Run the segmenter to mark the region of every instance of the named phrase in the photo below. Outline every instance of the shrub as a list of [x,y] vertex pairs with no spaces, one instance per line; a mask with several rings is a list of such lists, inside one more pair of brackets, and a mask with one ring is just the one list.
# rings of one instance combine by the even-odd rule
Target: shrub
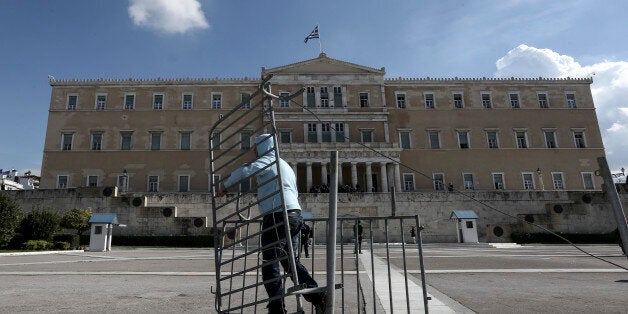
[[[512,242],[523,244],[527,243],[566,244],[566,242],[552,234],[548,233],[532,233],[512,232],[511,236]],[[585,244],[604,243],[617,243],[617,235],[613,233],[599,234],[573,234],[556,232],[557,234],[567,239],[573,243]]]
[[26,239],[41,240],[51,240],[54,233],[60,229],[60,217],[58,213],[44,210],[34,210],[25,217],[20,224],[22,233]]
[[22,211],[19,205],[10,198],[4,193],[0,193],[0,247],[3,247],[9,244],[11,240],[16,234],[18,228],[23,215]]
[[58,234],[60,235],[56,235],[52,236],[53,242],[65,242],[69,244],[71,248],[79,248],[80,246],[80,236],[79,236],[75,234]]
[[59,241],[61,242],[54,242],[53,244],[53,248],[57,250],[69,250],[71,246],[71,244],[67,242]]
[[121,246],[154,246],[177,247],[213,247],[213,236],[209,235],[178,236],[119,236],[113,236],[112,241],[112,245]]
[[51,243],[45,240],[29,240],[23,244],[23,249],[28,250],[43,250],[47,249],[51,247]]
[[60,226],[67,229],[73,229],[77,231],[77,235],[81,235],[85,231],[90,229],[90,226],[88,222],[91,216],[92,212],[91,208],[86,209],[76,208],[65,213],[61,219]]

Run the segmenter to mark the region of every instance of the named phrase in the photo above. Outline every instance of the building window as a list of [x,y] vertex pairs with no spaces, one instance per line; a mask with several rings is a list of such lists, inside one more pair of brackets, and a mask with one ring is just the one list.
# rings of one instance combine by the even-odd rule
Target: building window
[[509,93],[509,98],[511,107],[514,108],[520,108],[519,94],[517,93]]
[[488,148],[495,148],[493,149],[499,148],[498,141],[497,131],[487,131],[486,134],[487,136]]
[[361,137],[362,143],[368,143],[373,142],[373,130],[361,130]]
[[400,109],[406,108],[406,94],[404,93],[399,93],[397,94],[396,95],[396,102],[397,108],[402,108]]
[[400,131],[399,134],[399,139],[400,145],[402,149],[411,149],[410,131]]
[[182,109],[187,110],[191,110],[193,107],[193,95],[191,94],[184,94],[183,97]]
[[67,110],[76,110],[77,108],[77,102],[78,96],[76,95],[69,95],[67,101]]
[[102,148],[103,133],[101,132],[93,132],[91,138],[91,150],[101,150]]
[[562,173],[552,173],[553,186],[555,190],[564,190],[565,188],[564,184],[563,175]]
[[335,142],[344,142],[348,139],[345,138],[344,129],[344,123],[336,123],[334,124],[335,130]]
[[245,179],[242,183],[241,181],[239,188],[241,193],[246,193],[251,192],[251,184],[250,179],[246,180]]
[[148,182],[147,191],[150,192],[159,192],[159,176],[151,175],[149,176],[148,177]]
[[212,109],[221,109],[222,107],[222,94],[218,93],[213,93],[211,94],[212,98]]
[[250,101],[251,97],[251,94],[247,93],[241,93],[241,101],[243,104],[242,108],[245,109],[251,109],[251,105]]
[[539,108],[549,108],[549,104],[548,100],[547,93],[537,93]]
[[128,132],[121,132],[121,150],[131,150],[132,144],[132,134],[134,133],[126,131]]
[[125,97],[125,103],[124,108],[128,110],[133,110],[135,106],[135,94],[126,94]]
[[464,149],[466,149],[470,147],[469,138],[469,132],[467,131],[457,131],[459,144],[459,148]]
[[429,138],[429,142],[431,150],[432,149],[439,149],[441,148],[440,141],[439,131],[430,131],[428,132]]
[[212,145],[212,149],[216,150],[221,149],[221,133],[218,131],[217,131],[213,134],[213,138],[211,134],[210,133],[210,137]]
[[72,146],[73,138],[74,133],[63,133],[62,136],[62,149],[63,151],[67,151],[72,150]]
[[575,145],[576,148],[586,148],[585,138],[584,133],[583,131],[574,131],[573,133]]
[[106,94],[97,94],[96,97],[96,110],[105,110],[106,106],[106,98],[107,98]]
[[280,100],[280,107],[283,108],[288,108],[289,106],[289,100],[288,100],[284,98],[288,98],[290,94],[287,92],[281,92],[280,95],[281,99]]
[[547,148],[557,148],[556,138],[555,133],[555,131],[544,131],[544,136]]
[[583,186],[585,190],[592,190],[595,188],[594,184],[593,173],[587,172],[583,172],[582,175],[583,182]]
[[97,187],[98,185],[98,176],[94,175],[89,175],[91,176],[87,176],[87,180],[86,185],[88,187]]
[[94,230],[94,234],[95,234],[99,235],[103,233],[103,226],[95,226]]
[[527,139],[527,135],[525,131],[516,131],[515,134],[516,138],[517,148],[528,148]]
[[183,150],[190,150],[191,148],[191,132],[180,132],[180,149]]
[[154,95],[153,96],[153,109],[156,110],[161,110],[163,109],[163,105],[164,95],[162,94],[156,94]]
[[463,173],[463,178],[464,186],[465,190],[471,190],[475,189],[474,182],[473,174],[467,173]]
[[435,101],[434,94],[432,93],[426,93],[424,94],[425,108],[428,109],[434,109],[435,107]]
[[481,97],[483,108],[489,109],[493,107],[492,103],[491,94],[489,93],[483,92],[482,94],[481,92]]
[[317,128],[317,124],[313,123],[311,123],[307,124],[307,126],[308,131],[307,134],[307,139],[308,143],[317,143],[318,141]]
[[326,87],[321,87],[320,90],[320,106],[323,107],[328,108],[329,106],[329,97],[328,88]]
[[180,175],[178,178],[178,192],[189,192],[190,190],[189,183],[190,177],[187,175]]
[[434,173],[433,176],[434,189],[437,190],[444,190],[444,174],[442,173]]
[[315,88],[310,86],[306,88],[306,101],[307,107],[311,108],[315,107],[316,103]]
[[504,176],[502,173],[493,173],[492,175],[493,179],[494,187],[496,190],[503,190],[505,189]]
[[454,104],[454,108],[455,108],[459,109],[464,108],[463,94],[461,93],[455,93],[453,94]]
[[251,149],[251,133],[249,132],[241,132],[240,135],[240,148],[244,150],[248,150]]
[[577,108],[576,100],[575,97],[575,93],[566,93],[567,107],[570,108]]
[[332,142],[332,138],[331,125],[330,123],[323,123],[321,124],[322,130],[322,142]]
[[129,187],[130,179],[127,173],[122,175],[118,175],[117,180],[117,186],[119,190],[120,191],[125,193],[129,191]]
[[359,99],[360,107],[365,108],[365,107],[369,107],[369,94],[365,92],[361,93],[359,93]]
[[280,139],[281,143],[288,144],[288,143],[292,143],[292,139],[291,132],[289,131],[280,131]]
[[[221,191],[222,189],[222,183],[220,182],[221,178],[220,175],[213,175],[213,183],[217,188],[214,189],[214,191]],[[211,191],[212,186],[211,181],[209,185],[210,191]]]
[[160,132],[150,132],[150,138],[151,144],[150,149],[153,150],[159,150],[161,149],[161,145],[162,133]]
[[404,189],[404,191],[414,191],[415,189],[415,187],[414,174],[403,173]]
[[343,107],[343,98],[342,87],[334,87],[334,107],[339,107],[337,108]]
[[523,184],[523,188],[526,190],[534,190],[535,188],[534,181],[533,177],[534,178],[532,173],[522,173]]
[[57,188],[60,189],[64,189],[68,187],[69,181],[69,176],[67,175],[59,175],[57,178]]

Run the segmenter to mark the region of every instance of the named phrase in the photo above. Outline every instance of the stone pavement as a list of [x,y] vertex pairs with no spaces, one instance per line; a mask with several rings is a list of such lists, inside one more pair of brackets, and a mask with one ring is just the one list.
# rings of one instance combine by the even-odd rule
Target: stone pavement
[[[406,281],[403,273],[403,269],[399,269],[392,264],[389,268],[383,259],[377,256],[373,256],[369,250],[363,250],[359,257],[361,263],[370,280],[368,284],[374,287],[379,301],[381,304],[385,313],[402,313],[406,312],[415,313],[424,313],[425,311],[422,286],[411,280]],[[455,313],[455,311],[434,296],[428,293],[428,308],[430,313]],[[363,289],[370,290],[370,287],[366,287],[363,283]],[[388,280],[388,272],[390,269],[390,283]],[[391,295],[394,295],[394,302],[391,301]],[[406,295],[406,290],[412,296]],[[373,258],[373,263],[370,262]]]

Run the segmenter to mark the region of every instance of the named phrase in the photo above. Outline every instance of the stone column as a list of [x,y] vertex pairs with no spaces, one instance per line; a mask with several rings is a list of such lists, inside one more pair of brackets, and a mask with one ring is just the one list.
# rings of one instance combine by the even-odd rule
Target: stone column
[[351,183],[353,188],[355,188],[358,182],[357,171],[357,163],[355,162],[351,162]]
[[386,167],[386,163],[382,163],[384,162],[380,163],[380,171],[381,191],[383,192],[388,192],[388,177]]
[[323,162],[322,164],[321,162],[321,180],[322,184],[329,186],[329,182],[327,180],[327,163]]
[[309,193],[310,189],[312,186],[312,162],[306,162],[306,183],[307,193]]
[[338,161],[338,182],[337,182],[339,187],[343,185],[342,165],[342,162]]
[[297,165],[299,165],[295,162],[290,164],[295,175],[296,177],[297,175]]
[[394,173],[395,187],[396,191],[402,192],[401,176],[400,172],[400,168],[399,164],[395,163],[394,166]]
[[372,191],[373,184],[372,183],[372,177],[371,162],[367,162],[365,165],[366,169],[366,192],[371,193]]

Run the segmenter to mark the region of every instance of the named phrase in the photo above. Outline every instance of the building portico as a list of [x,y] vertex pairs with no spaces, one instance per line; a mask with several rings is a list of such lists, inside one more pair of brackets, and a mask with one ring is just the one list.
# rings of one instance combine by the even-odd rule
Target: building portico
[[377,149],[381,154],[365,149],[360,145],[352,143],[326,143],[301,143],[299,144],[281,144],[281,157],[289,163],[297,175],[298,184],[301,192],[310,192],[313,187],[330,186],[329,179],[330,175],[329,152],[333,150],[339,150],[339,171],[338,175],[339,187],[348,186],[363,192],[383,192],[387,191],[392,182],[397,190],[401,190],[401,181],[398,169],[394,162],[399,160],[399,149],[394,148],[392,144],[380,143],[370,143],[372,148]]

